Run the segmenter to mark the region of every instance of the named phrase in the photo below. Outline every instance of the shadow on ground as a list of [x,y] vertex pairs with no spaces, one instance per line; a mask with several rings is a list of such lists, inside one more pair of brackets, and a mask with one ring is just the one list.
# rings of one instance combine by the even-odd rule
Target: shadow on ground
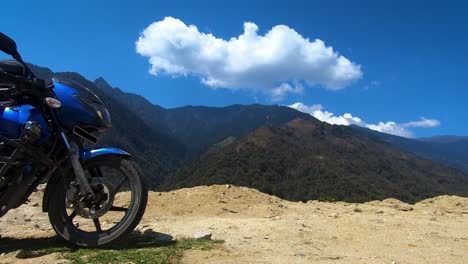
[[[33,238],[22,238],[0,237],[0,254],[4,253],[6,254],[22,250],[22,258],[30,258],[37,257],[53,253],[60,253],[73,252],[79,250],[79,248],[66,243],[57,237]],[[135,249],[154,248],[171,246],[177,243],[170,235],[157,232],[150,229],[142,233],[135,231],[121,239],[107,246],[98,248],[101,250],[124,250]]]

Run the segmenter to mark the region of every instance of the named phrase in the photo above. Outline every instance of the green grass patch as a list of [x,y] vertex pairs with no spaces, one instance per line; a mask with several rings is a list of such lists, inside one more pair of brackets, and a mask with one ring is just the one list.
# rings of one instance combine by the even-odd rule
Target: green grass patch
[[89,263],[97,264],[104,263],[179,263],[183,256],[184,251],[192,249],[197,250],[209,250],[214,248],[224,242],[220,240],[206,240],[184,239],[176,241],[158,241],[154,238],[141,236],[128,236],[122,240],[114,243],[109,247],[97,249],[73,248],[66,247],[62,242],[55,238],[22,239],[0,238],[0,251],[7,253],[22,249],[26,252],[27,257],[35,257],[54,253],[58,253],[60,258],[67,259],[74,263],[80,264]]
[[331,196],[322,196],[318,198],[318,201],[321,202],[337,202],[337,199],[335,197]]

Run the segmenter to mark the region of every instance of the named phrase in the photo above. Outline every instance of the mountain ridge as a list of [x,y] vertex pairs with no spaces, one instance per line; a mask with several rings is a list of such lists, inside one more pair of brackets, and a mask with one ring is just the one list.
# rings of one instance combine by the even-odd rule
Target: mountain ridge
[[[387,142],[396,147],[428,159],[448,165],[468,173],[468,136],[444,135],[439,135],[423,138],[406,138],[380,132],[351,124],[351,127],[377,139]],[[242,105],[236,104],[223,107],[193,106],[185,106],[168,109],[162,107],[151,103],[143,97],[139,96],[139,100],[144,100],[144,104],[150,104],[156,108],[159,113],[161,119],[164,111],[173,112],[180,112],[201,109],[207,111],[215,109],[219,111],[225,108],[236,107],[256,107],[263,106],[258,104],[248,105]],[[249,130],[244,130],[240,133],[230,134],[226,133],[216,136],[214,140],[208,141],[187,151],[191,153],[187,155],[189,161],[195,158],[211,148],[210,147],[228,137],[237,137],[252,130],[255,126],[251,126]],[[298,117],[307,118],[308,114],[303,113],[297,114],[291,114],[289,118],[285,118],[280,121],[287,122]],[[177,131],[171,134],[182,142],[187,135],[177,133]],[[184,144],[196,141],[197,136],[193,134]],[[151,120],[158,115],[153,113],[147,120]],[[256,126],[263,125],[268,124],[259,122]],[[165,125],[157,124],[158,127],[163,127]],[[131,95],[133,94],[122,92],[126,95]],[[167,127],[162,129],[171,130]],[[277,106],[281,108],[286,106]],[[193,126],[188,129],[194,129]],[[231,122],[235,125],[236,122]],[[279,124],[280,122],[274,123]]]
[[446,193],[468,195],[468,176],[459,171],[400,150],[382,141],[376,141],[347,127],[339,126],[321,126],[309,120],[297,119],[283,125],[263,126],[230,144],[222,149],[202,157],[177,173],[174,177],[170,177],[164,187],[168,189],[226,183],[250,187],[286,199],[295,201],[299,200],[328,199],[354,202],[358,202],[395,197],[403,201],[412,202]]
[[443,163],[468,173],[468,137],[464,136],[436,136],[428,138],[421,138],[411,139],[379,132],[362,127],[353,125],[352,128],[371,137],[382,140],[401,149],[435,161]]

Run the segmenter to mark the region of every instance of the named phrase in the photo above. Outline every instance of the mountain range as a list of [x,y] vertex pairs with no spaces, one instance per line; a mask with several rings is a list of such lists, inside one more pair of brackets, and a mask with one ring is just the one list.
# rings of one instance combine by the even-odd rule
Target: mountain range
[[223,107],[190,106],[168,109],[153,104],[141,96],[125,92],[108,84],[102,77],[92,82],[73,72],[55,73],[46,68],[31,65],[33,71],[41,78],[49,79],[53,76],[67,77],[81,83],[97,94],[105,103],[112,117],[113,126],[103,137],[100,144],[120,147],[132,153],[145,172],[152,187],[158,189],[170,189],[201,184],[230,183],[252,187],[292,200],[319,199],[330,199],[354,201],[395,197],[408,201],[415,201],[439,194],[447,193],[468,195],[468,156],[468,137],[444,137],[409,139],[381,133],[360,127],[333,126],[322,122],[307,114],[285,106],[271,105],[235,105]]
[[426,138],[419,138],[411,139],[388,134],[382,133],[366,128],[352,125],[353,128],[367,135],[384,141],[394,146],[432,160],[440,162],[459,169],[468,173],[468,136],[438,136]]
[[449,193],[461,195],[467,195],[468,176],[459,171],[390,146],[386,142],[375,140],[347,127],[327,125],[312,119],[302,119],[298,118],[282,125],[273,125],[263,126],[218,150],[208,154],[180,171],[166,183],[169,188],[175,188],[227,183],[255,188],[264,192],[295,201],[302,200],[324,200],[358,202],[393,197],[409,202],[414,202],[441,194]]

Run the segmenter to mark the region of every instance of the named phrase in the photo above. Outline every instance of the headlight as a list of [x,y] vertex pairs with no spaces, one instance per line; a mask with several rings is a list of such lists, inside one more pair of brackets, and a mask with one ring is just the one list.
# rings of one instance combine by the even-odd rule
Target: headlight
[[91,106],[95,111],[98,117],[99,117],[106,127],[110,128],[111,126],[111,120],[110,115],[107,109],[107,108],[102,105],[95,103],[94,102]]

